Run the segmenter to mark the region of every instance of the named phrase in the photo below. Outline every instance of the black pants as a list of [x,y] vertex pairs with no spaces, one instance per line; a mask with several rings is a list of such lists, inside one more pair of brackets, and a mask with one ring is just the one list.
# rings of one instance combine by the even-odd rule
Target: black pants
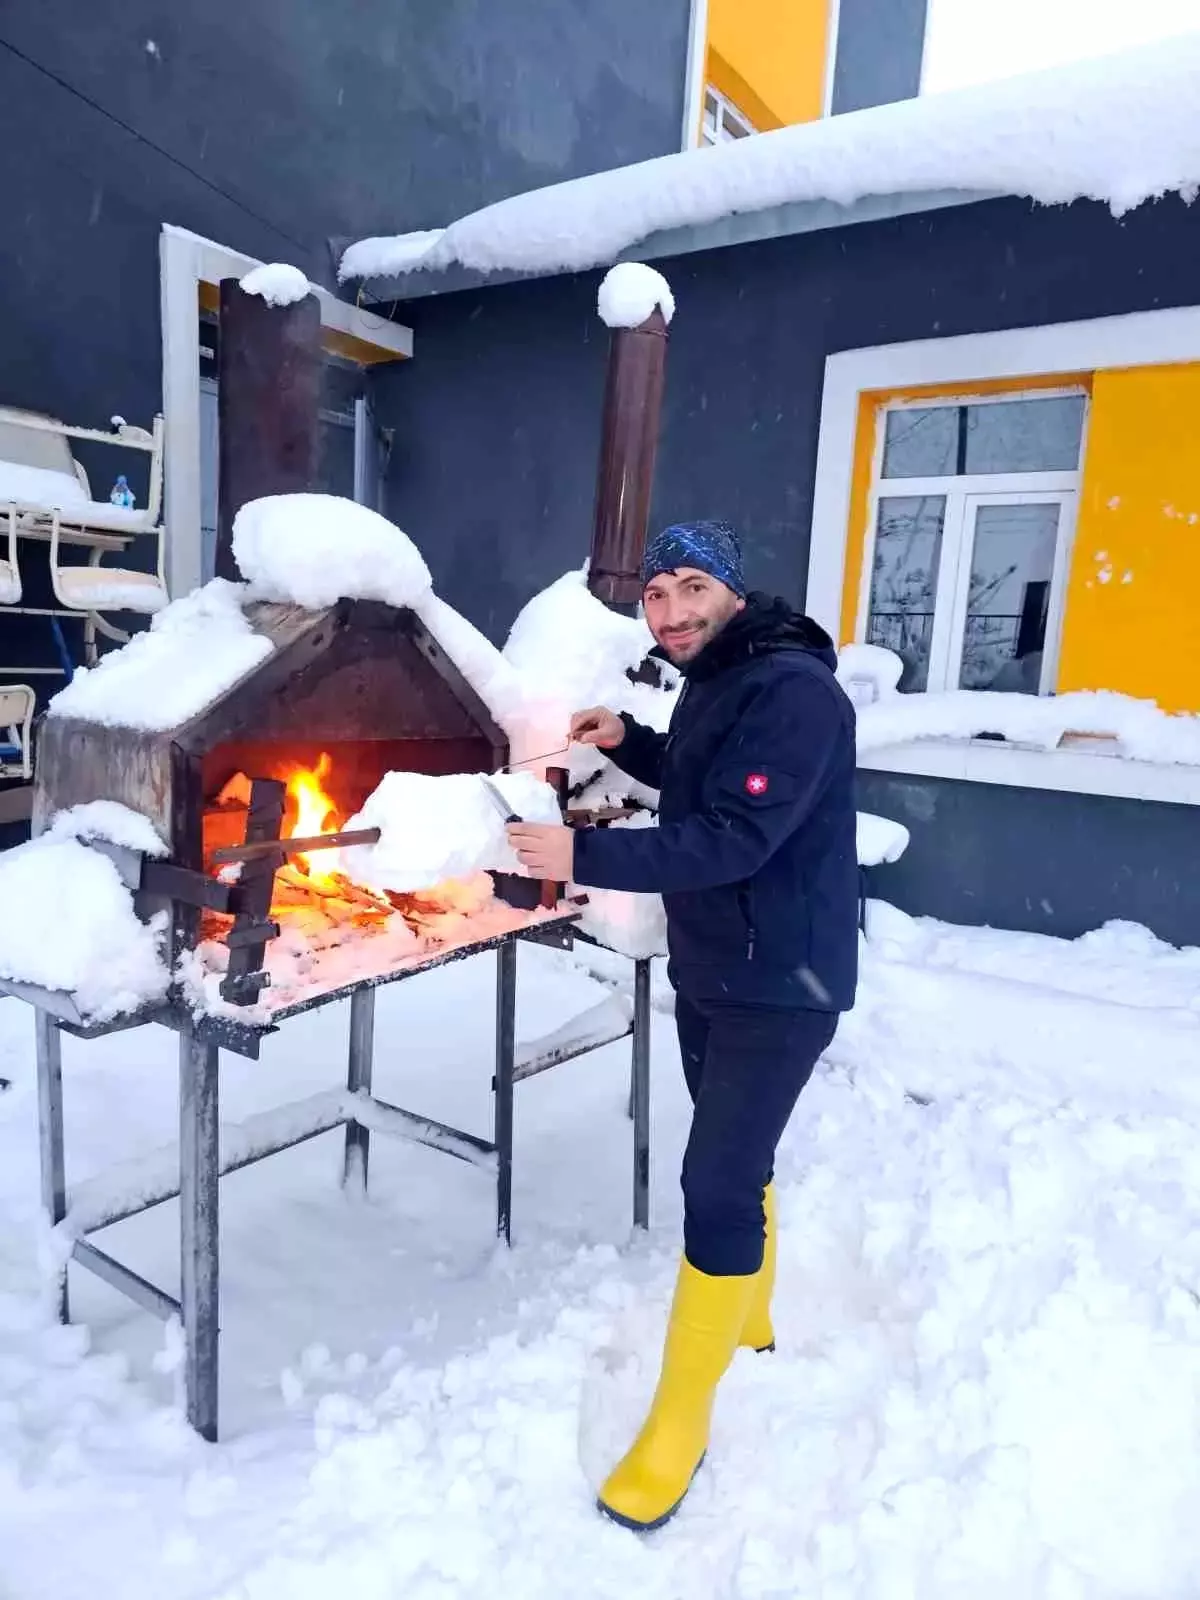
[[821,1012],[708,1002],[694,1003],[676,993],[676,1019],[685,1076],[695,1108],[682,1169],[685,1253],[692,1266],[709,1275],[742,1275],[755,1273],[762,1264],[764,1235],[763,1191],[772,1178],[775,1150],[801,1092],[836,1031],[838,1016]]

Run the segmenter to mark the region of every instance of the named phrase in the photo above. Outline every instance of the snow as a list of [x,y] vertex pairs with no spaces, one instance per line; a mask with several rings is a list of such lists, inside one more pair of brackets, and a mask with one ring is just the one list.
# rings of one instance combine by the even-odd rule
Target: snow
[[240,287],[246,294],[259,296],[271,306],[282,307],[297,303],[311,293],[311,287],[305,274],[294,266],[278,263],[259,265],[240,279]]
[[[377,890],[410,891],[489,870],[524,873],[506,838],[504,820],[477,774],[458,774],[436,777],[408,771],[389,772],[356,814],[344,823],[347,830],[379,827],[382,835],[376,844],[355,846],[339,851],[336,868],[358,883]],[[530,773],[497,774],[492,780],[519,817],[534,822],[556,823],[561,816],[553,789]]]
[[445,229],[414,231],[400,237],[384,236],[363,239],[350,246],[342,257],[339,274],[341,282],[353,277],[373,278],[407,270],[409,265],[414,265],[439,243]]
[[910,832],[903,824],[870,813],[858,812],[856,822],[857,858],[860,865],[868,867],[893,863],[904,855],[910,841]]
[[169,605],[155,616],[147,630],[137,633],[118,650],[105,654],[93,669],[77,668],[73,680],[50,701],[47,715],[87,720],[110,726],[155,731],[177,727],[205,709],[273,652],[271,640],[253,631],[241,608],[243,587],[218,578]]
[[[582,912],[580,926],[583,931],[610,949],[635,959],[667,954],[665,907],[660,895],[640,894],[589,887],[572,891],[586,896],[587,903]],[[656,817],[648,811],[637,811],[630,818],[613,821],[612,828],[642,828],[656,825]]]
[[1044,750],[1055,750],[1066,733],[1113,735],[1116,756],[1153,763],[1190,766],[1200,765],[1200,715],[1165,713],[1153,703],[1106,691],[1082,691],[1047,697],[979,691],[950,691],[941,693],[899,694],[858,709],[857,744],[859,758],[881,749],[924,739],[966,740],[985,734],[1001,734],[1007,741]]
[[340,277],[443,269],[454,264],[481,271],[569,272],[604,264],[659,231],[686,228],[786,204],[827,200],[847,207],[868,196],[1008,193],[1055,205],[1087,197],[1106,203],[1118,217],[1148,199],[1174,191],[1190,197],[1200,177],[1200,127],[1192,114],[1200,57],[1200,35],[1154,43],[1110,59],[1090,61],[828,118],[712,147],[683,152],[517,195],[455,222],[423,247],[407,235],[350,248],[341,260]]
[[146,509],[117,507],[106,501],[92,501],[80,479],[72,473],[0,460],[0,507],[11,502],[46,513],[58,510],[69,525],[135,532],[147,527]]
[[79,479],[72,473],[0,460],[0,504],[6,505],[11,502],[52,510],[68,512],[88,503],[88,495]]
[[483,701],[502,729],[518,715],[527,695],[516,672],[492,643],[472,624],[431,591],[415,602],[414,608],[425,626]]
[[839,649],[836,673],[837,679],[857,708],[896,693],[903,670],[903,662],[898,654],[880,646],[861,643],[850,643]]
[[[569,572],[533,597],[519,613],[503,649],[503,657],[522,683],[520,709],[501,718],[511,743],[515,763],[566,744],[571,713],[600,703],[618,711],[626,710],[646,721],[657,715],[663,727],[670,715],[671,697],[645,686],[631,684],[626,672],[638,669],[655,642],[644,619],[626,617],[609,609],[587,591],[585,570]],[[590,747],[574,747],[558,761],[566,764],[574,781],[583,781],[602,769],[612,770],[606,758]],[[621,793],[630,793],[629,780],[620,778]]]
[[[166,915],[144,924],[135,913],[132,895],[110,859],[71,836],[72,821],[68,812],[57,830],[0,854],[0,903],[8,909],[0,921],[0,978],[71,994],[80,1013],[89,1020],[103,1022],[165,996],[169,974],[161,950]],[[76,819],[83,833],[99,826],[94,811],[91,818]]]
[[675,312],[675,300],[667,280],[656,270],[640,263],[619,263],[609,270],[599,287],[597,304],[600,317],[609,328],[635,328],[644,324],[658,309],[669,326]]
[[[1176,951],[1123,924],[1073,943],[917,921],[873,901],[860,1001],[804,1095],[779,1150],[779,1349],[769,1360],[740,1352],[719,1393],[709,1456],[677,1521],[645,1541],[601,1521],[594,1488],[636,1429],[655,1379],[680,1236],[678,1168],[689,1115],[669,1015],[653,1018],[652,1234],[629,1241],[628,1040],[518,1087],[512,1252],[494,1247],[494,1183],[435,1152],[375,1141],[368,1206],[338,1192],[342,1137],[317,1139],[222,1185],[222,1442],[205,1447],[179,1421],[179,1335],[73,1268],[73,1326],[54,1325],[49,1272],[56,1251],[38,1222],[36,1090],[29,1011],[0,1005],[0,1178],[0,1524],[6,1599],[315,1600],[332,1592],[470,1600],[500,1585],[531,1600],[668,1600],[679,1594],[1005,1600],[1182,1600],[1200,1587],[1194,1421],[1200,1401],[1200,1171],[1194,1153],[1200,1025],[1200,950]],[[490,1127],[494,962],[485,956],[377,994],[378,1093],[462,1128]],[[82,1202],[107,1168],[170,1146],[177,1126],[173,1039],[153,1027],[88,1044],[63,1040],[71,1186]],[[285,1098],[314,1115],[341,1087],[346,1008],[292,1020],[256,1062],[222,1059],[222,1141],[261,1137]],[[583,969],[631,970],[616,958],[524,948],[519,957],[519,1036],[540,1039],[567,1028],[612,991]],[[179,1259],[174,1206],[116,1226],[101,1245],[169,1288]]]
[[295,604],[311,610],[331,605],[342,598],[382,601],[398,608],[413,606],[431,590],[430,572],[415,545],[398,527],[370,508],[341,497],[321,494],[293,494],[267,497],[247,503],[236,514],[233,531],[233,552],[240,570],[249,583],[249,598]]
[[168,852],[167,845],[147,817],[120,803],[106,800],[93,800],[54,814],[42,837],[57,840],[102,840],[154,858],[164,857]]

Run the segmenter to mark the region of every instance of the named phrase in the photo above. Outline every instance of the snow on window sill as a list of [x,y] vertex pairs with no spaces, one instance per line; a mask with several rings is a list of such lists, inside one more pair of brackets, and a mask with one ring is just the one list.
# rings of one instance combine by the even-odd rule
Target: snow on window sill
[[872,750],[860,756],[859,765],[863,770],[944,778],[1006,786],[1193,805],[1200,805],[1200,768],[1137,760],[1119,756],[1114,741],[1086,740],[1052,750],[1005,741],[975,738],[967,740],[928,739]]

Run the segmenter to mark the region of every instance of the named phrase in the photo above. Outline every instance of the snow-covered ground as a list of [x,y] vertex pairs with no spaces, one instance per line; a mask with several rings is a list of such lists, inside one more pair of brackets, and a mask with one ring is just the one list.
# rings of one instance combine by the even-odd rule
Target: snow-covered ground
[[[177,1340],[81,1270],[71,1273],[76,1326],[54,1325],[41,1267],[31,1012],[13,1000],[0,1009],[0,1198],[0,1594],[7,1600],[331,1600],[449,1600],[474,1596],[903,1600],[1186,1600],[1200,1593],[1200,1190],[1200,951],[1174,952],[1135,928],[1114,927],[1075,943],[921,924],[874,904],[860,1003],[804,1097],[781,1151],[780,1349],[772,1358],[740,1354],[720,1393],[711,1455],[677,1521],[646,1541],[602,1521],[591,1507],[595,1483],[628,1441],[654,1379],[678,1236],[677,1166],[688,1119],[668,1012],[655,1015],[652,1234],[631,1239],[627,1042],[518,1087],[513,1250],[492,1243],[493,1189],[485,1175],[433,1153],[375,1139],[371,1200],[357,1203],[338,1190],[339,1136],[327,1136],[222,1183],[223,1442],[201,1446],[177,1418]],[[377,1091],[385,1097],[486,1133],[493,962],[483,957],[379,994]],[[149,1029],[63,1050],[70,1183],[171,1138],[176,1118],[172,1036]],[[222,1116],[232,1119],[338,1084],[348,1027],[344,1007],[289,1022],[258,1064],[223,1059]],[[604,996],[594,972],[628,976],[617,957],[522,950],[519,1034],[541,1034]],[[177,1279],[174,1205],[117,1226],[101,1242],[166,1287]]]

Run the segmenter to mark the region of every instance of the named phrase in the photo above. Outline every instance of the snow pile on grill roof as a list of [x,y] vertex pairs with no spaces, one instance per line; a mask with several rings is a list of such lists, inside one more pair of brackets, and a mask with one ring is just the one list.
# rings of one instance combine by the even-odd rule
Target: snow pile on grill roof
[[[670,713],[671,698],[648,686],[631,683],[626,673],[639,667],[655,643],[644,619],[624,616],[609,609],[587,590],[585,569],[568,572],[531,599],[519,614],[503,649],[503,657],[522,684],[519,708],[501,720],[511,740],[513,759],[519,761],[565,745],[571,712],[599,703],[627,711],[654,726],[663,726]],[[609,764],[595,749],[574,746],[566,755],[556,757],[556,764],[567,765],[574,780],[581,782]],[[630,780],[621,779],[627,794]]]
[[304,273],[294,266],[280,263],[264,264],[254,269],[240,279],[240,286],[245,293],[261,297],[272,306],[287,306],[303,300],[311,291],[311,287]]
[[[486,869],[525,874],[506,839],[504,819],[477,774],[431,776],[409,771],[388,772],[357,814],[345,823],[347,829],[377,827],[382,831],[379,843],[340,850],[337,867],[354,881],[374,889],[404,892],[426,889],[447,879],[463,879]],[[514,813],[529,821],[555,823],[560,816],[554,792],[548,785],[527,773],[500,774],[492,780],[504,795]]]
[[1117,742],[1115,754],[1129,759],[1173,765],[1200,766],[1200,715],[1165,713],[1153,703],[1106,691],[1082,691],[1047,697],[979,691],[952,691],[940,693],[896,694],[858,710],[857,746],[860,759],[869,753],[914,741],[934,739],[966,740],[985,734],[1001,735],[1007,741],[1048,751],[1056,748],[1066,733],[1113,735]]
[[118,802],[106,800],[95,800],[72,807],[55,815],[42,837],[58,840],[103,841],[156,858],[165,857],[168,853],[166,844],[147,817]]
[[940,191],[1016,194],[1054,205],[1085,197],[1108,203],[1116,216],[1166,191],[1190,195],[1200,178],[1200,119],[1196,115],[1196,85],[1200,78],[1200,36],[1186,36],[1100,59],[843,115],[596,174],[509,198],[453,223],[426,244],[426,237],[370,238],[348,248],[340,263],[342,280],[461,265],[481,271],[563,271],[601,265],[653,234],[797,202],[830,201],[847,206],[867,196],[921,195]]
[[393,523],[369,508],[342,497],[320,494],[292,494],[259,498],[240,508],[233,525],[233,551],[239,569],[249,584],[249,598],[292,603],[315,610],[346,597],[381,601],[396,607],[411,607],[431,590],[429,568],[412,541]]
[[179,726],[211,704],[273,652],[271,640],[254,632],[242,611],[243,587],[217,578],[156,614],[148,630],[135,634],[125,646],[102,657],[95,669],[77,669],[73,680],[51,700],[48,714],[88,720],[109,726],[156,730]]
[[112,802],[98,802],[59,814],[46,834],[0,854],[0,904],[9,909],[0,919],[0,978],[71,994],[82,1016],[100,1023],[164,997],[170,980],[162,949],[166,918],[161,915],[147,925],[136,916],[131,893],[109,858],[79,841],[85,837],[108,837],[111,841],[162,855],[165,847],[145,818]]
[[497,722],[505,729],[517,716],[527,696],[520,676],[492,642],[459,613],[431,591],[414,606],[421,620],[483,701]]
[[660,310],[668,326],[674,316],[675,300],[668,283],[661,273],[641,263],[627,262],[617,264],[606,275],[599,288],[596,307],[602,320],[610,328],[635,328],[646,322],[655,310]]

